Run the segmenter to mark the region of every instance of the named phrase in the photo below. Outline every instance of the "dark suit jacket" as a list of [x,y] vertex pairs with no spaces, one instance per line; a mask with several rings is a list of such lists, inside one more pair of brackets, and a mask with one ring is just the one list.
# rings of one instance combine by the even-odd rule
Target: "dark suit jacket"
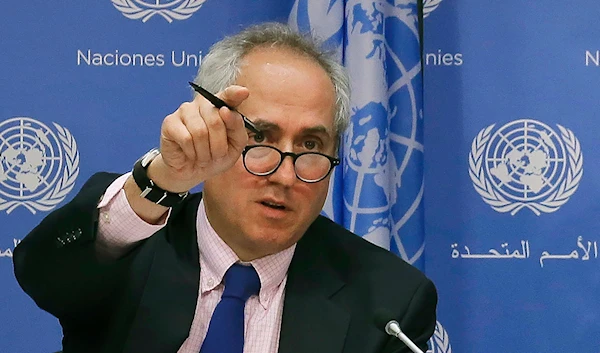
[[[100,172],[88,180],[80,192],[70,203],[48,215],[17,247],[14,254],[15,274],[24,291],[30,295],[40,307],[58,318],[63,328],[63,352],[68,353],[120,352],[135,353],[175,353],[188,336],[195,311],[199,282],[199,257],[196,239],[196,216],[201,194],[194,194],[174,209],[167,225],[122,258],[110,260],[97,256],[94,246],[98,217],[97,204],[107,186],[118,176]],[[298,244],[288,272],[280,339],[279,353],[334,353],[409,352],[408,348],[376,327],[373,322],[373,313],[380,308],[390,311],[400,323],[403,330],[425,351],[435,326],[436,292],[432,283],[420,272],[394,255],[349,232],[321,215],[310,227]]]

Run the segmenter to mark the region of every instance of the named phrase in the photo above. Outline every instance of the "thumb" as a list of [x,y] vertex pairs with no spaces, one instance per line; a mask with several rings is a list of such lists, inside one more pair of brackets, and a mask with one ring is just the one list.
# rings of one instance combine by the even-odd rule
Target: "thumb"
[[235,108],[248,98],[249,94],[249,90],[245,87],[236,85],[232,85],[217,94],[217,96],[227,103],[231,107]]

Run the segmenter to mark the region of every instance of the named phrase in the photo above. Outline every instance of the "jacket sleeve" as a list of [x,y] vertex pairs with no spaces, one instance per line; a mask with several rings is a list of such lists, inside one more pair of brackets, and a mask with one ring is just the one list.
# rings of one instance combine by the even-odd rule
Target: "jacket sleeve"
[[106,173],[99,173],[92,176],[84,185],[75,198],[63,207],[52,212],[22,240],[15,250],[13,259],[15,275],[20,286],[36,303],[39,307],[60,319],[73,322],[81,319],[94,320],[93,313],[101,314],[101,309],[108,301],[124,272],[130,257],[125,256],[117,260],[103,260],[96,255],[95,244],[98,216],[97,204],[106,189],[119,175]]
[[[437,292],[432,282],[425,277],[416,290],[407,308],[400,321],[400,326],[402,330],[423,352],[427,352],[428,348],[427,343],[435,331],[436,321]],[[382,352],[389,353],[411,353],[412,351],[403,343],[398,339],[394,337],[390,337],[387,344]]]

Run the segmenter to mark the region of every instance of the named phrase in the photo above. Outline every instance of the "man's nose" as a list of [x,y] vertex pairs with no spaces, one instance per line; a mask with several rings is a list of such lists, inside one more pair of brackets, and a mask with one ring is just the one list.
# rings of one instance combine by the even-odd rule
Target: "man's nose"
[[290,186],[294,184],[298,180],[296,176],[293,158],[290,156],[285,156],[282,161],[281,165],[279,167],[274,173],[269,176],[269,180],[273,182],[279,183],[286,186]]

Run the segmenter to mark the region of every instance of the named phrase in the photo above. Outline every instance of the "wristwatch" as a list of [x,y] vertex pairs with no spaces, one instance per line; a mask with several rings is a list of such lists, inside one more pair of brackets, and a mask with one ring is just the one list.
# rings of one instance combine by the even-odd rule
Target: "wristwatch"
[[154,148],[141,157],[134,165],[132,173],[135,182],[142,192],[141,191],[140,196],[156,204],[168,207],[172,207],[183,201],[190,193],[187,191],[183,193],[175,193],[164,190],[155,184],[154,181],[149,178],[147,174],[147,169],[150,164],[160,153],[159,149]]

